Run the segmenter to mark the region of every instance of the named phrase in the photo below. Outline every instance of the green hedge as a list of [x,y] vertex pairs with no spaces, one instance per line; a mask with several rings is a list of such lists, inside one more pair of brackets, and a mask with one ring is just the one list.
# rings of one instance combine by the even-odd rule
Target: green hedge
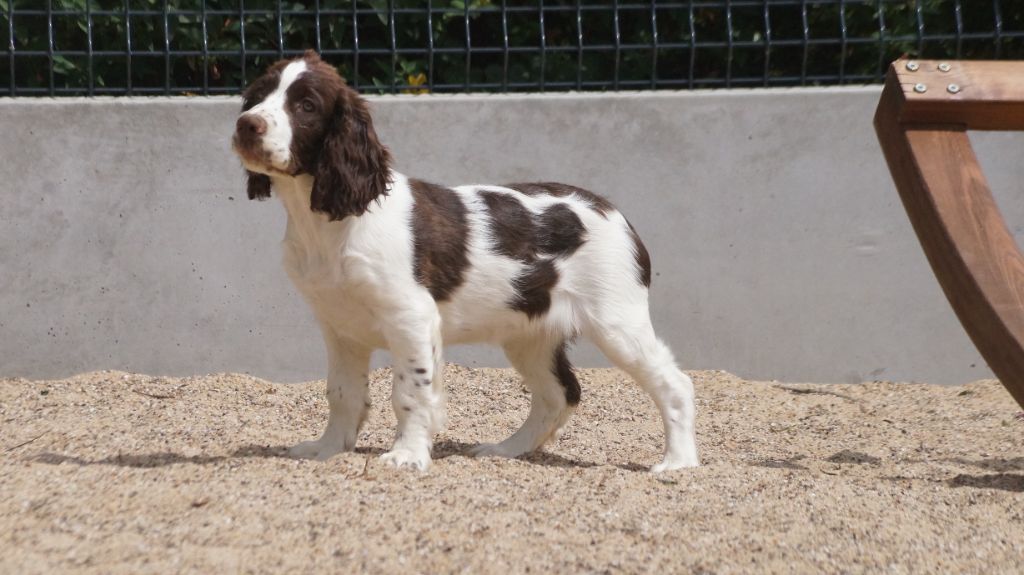
[[[806,2],[806,26],[813,44],[804,47],[804,12],[800,2],[768,2],[773,45],[766,55],[765,7],[762,3],[742,2],[697,3],[692,24],[697,42],[728,43],[730,19],[734,46],[700,47],[692,55],[688,47],[654,49],[650,3],[620,1],[618,26],[623,50],[613,50],[615,23],[611,2],[581,1],[584,7],[605,6],[602,10],[582,9],[580,19],[585,46],[606,45],[608,49],[577,52],[577,10],[549,10],[559,6],[576,6],[576,2],[546,0],[544,32],[547,48],[569,47],[568,52],[522,53],[500,53],[472,53],[468,67],[465,53],[434,54],[432,67],[427,53],[429,29],[435,48],[465,48],[467,21],[473,48],[503,46],[500,0],[436,0],[431,24],[424,12],[394,14],[396,48],[419,49],[420,53],[392,55],[389,8],[424,8],[426,1],[378,0],[343,2],[320,1],[321,8],[343,9],[345,13],[321,16],[320,46],[353,84],[383,91],[419,91],[429,82],[455,91],[467,84],[493,84],[488,90],[510,89],[504,83],[570,83],[611,82],[617,73],[622,88],[678,87],[692,78],[697,85],[770,85],[877,82],[886,62],[904,53],[920,57],[951,58],[958,52],[957,40],[934,38],[956,33],[956,6],[961,5],[962,31],[968,35],[958,47],[965,58],[1024,58],[1024,0],[939,0]],[[293,1],[245,0],[246,11],[281,11],[283,46],[279,46],[276,14],[240,14],[240,0],[205,0],[207,12],[230,11],[205,16],[206,51],[230,53],[181,55],[178,51],[204,51],[204,17],[183,11],[201,11],[203,0],[48,0],[53,9],[53,83],[58,92],[90,89],[101,91],[126,87],[164,89],[174,94],[186,91],[234,92],[276,57],[278,50],[299,50],[316,45],[312,0]],[[47,16],[19,14],[19,10],[46,8],[47,0],[0,0],[0,34],[7,40],[12,5],[16,88],[49,88],[51,78]],[[656,10],[658,44],[690,42],[691,12],[684,7]],[[509,46],[540,48],[541,28],[537,10],[507,13]],[[0,66],[0,93],[9,93],[11,51],[5,50]],[[358,15],[359,57],[334,52],[354,48],[353,4],[369,12]],[[92,50],[121,53],[88,57],[88,19],[92,20]],[[241,58],[241,31],[244,23],[246,50],[270,52]],[[996,9],[1001,12],[1003,39],[994,37]],[[538,1],[509,1],[507,6],[538,6]],[[132,11],[154,11],[125,18],[126,7]],[[129,27],[133,56],[126,57]],[[919,24],[926,35],[920,55]],[[879,40],[881,16],[885,24],[884,42]],[[166,36],[163,13],[169,11]]]

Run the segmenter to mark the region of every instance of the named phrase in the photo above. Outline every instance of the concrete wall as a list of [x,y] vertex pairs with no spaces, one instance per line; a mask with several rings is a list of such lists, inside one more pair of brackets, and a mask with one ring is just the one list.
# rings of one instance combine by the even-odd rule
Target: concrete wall
[[[953,383],[991,376],[938,289],[895,193],[870,125],[878,88],[588,95],[391,97],[373,99],[379,133],[392,149],[399,170],[446,184],[560,179],[606,194],[628,214],[651,250],[656,273],[652,296],[656,325],[686,368],[719,368],[753,378],[837,382],[888,379]],[[239,370],[285,382],[323,377],[324,354],[311,318],[278,265],[285,213],[276,202],[247,202],[241,171],[227,144],[239,103],[234,99],[0,100],[0,186],[0,376],[55,377],[104,367],[170,375]],[[986,134],[976,139],[979,154],[1016,235],[1024,233],[1022,137],[1014,134]],[[485,348],[454,349],[448,357],[470,365],[502,365],[501,354]],[[595,350],[582,346],[575,356],[582,365],[599,365]]]

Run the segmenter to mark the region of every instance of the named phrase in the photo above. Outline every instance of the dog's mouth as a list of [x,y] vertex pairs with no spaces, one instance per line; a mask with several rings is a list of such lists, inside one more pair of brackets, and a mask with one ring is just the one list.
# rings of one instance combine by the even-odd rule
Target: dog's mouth
[[269,164],[269,155],[263,150],[252,142],[246,142],[244,145],[236,132],[232,137],[231,142],[232,150],[246,163],[262,166]]
[[301,171],[295,166],[294,160],[289,161],[287,165],[280,167],[275,164],[269,151],[265,150],[258,142],[253,143],[241,141],[237,133],[232,136],[231,145],[233,151],[241,160],[244,167],[248,170],[269,175],[278,175],[295,176]]

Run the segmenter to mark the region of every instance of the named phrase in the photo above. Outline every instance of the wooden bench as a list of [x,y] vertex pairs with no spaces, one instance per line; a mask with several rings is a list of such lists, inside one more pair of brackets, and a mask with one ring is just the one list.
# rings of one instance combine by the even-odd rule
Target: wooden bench
[[1024,259],[998,208],[968,138],[967,130],[1024,130],[1024,62],[900,60],[891,65],[874,119],[875,128],[899,194],[933,270],[962,325],[989,366],[1019,404],[1024,407]]

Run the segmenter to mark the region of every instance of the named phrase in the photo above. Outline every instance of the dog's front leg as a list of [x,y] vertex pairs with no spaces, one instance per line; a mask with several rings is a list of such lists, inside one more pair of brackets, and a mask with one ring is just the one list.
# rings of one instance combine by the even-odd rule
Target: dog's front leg
[[392,316],[395,322],[388,331],[387,337],[393,360],[393,376],[392,403],[398,424],[394,445],[390,451],[382,455],[382,460],[395,466],[426,470],[430,464],[430,453],[434,435],[442,429],[445,423],[445,399],[441,355],[440,317],[435,307],[426,312],[401,314]]
[[366,418],[370,403],[367,372],[372,349],[352,341],[337,336],[328,328],[322,328],[328,356],[328,374],[326,388],[326,395],[329,407],[329,419],[322,436],[316,440],[299,443],[289,450],[289,454],[294,457],[325,460],[341,452],[354,450],[359,430]]

